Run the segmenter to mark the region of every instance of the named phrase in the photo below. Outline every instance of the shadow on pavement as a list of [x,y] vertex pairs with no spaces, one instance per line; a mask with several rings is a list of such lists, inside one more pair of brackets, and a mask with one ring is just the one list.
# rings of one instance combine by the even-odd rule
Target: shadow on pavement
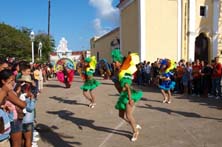
[[194,96],[192,96],[188,95],[190,96],[180,95],[178,96],[174,96],[175,98],[182,99],[186,99],[190,101],[191,102],[199,103],[201,105],[208,106],[210,108],[222,109],[222,100],[220,99],[221,100],[217,100],[214,98],[206,98]]
[[47,111],[47,113],[55,115],[57,115],[62,119],[70,121],[74,124],[76,124],[80,130],[83,130],[85,126],[86,127],[93,129],[97,131],[101,131],[103,132],[116,134],[120,135],[125,136],[130,139],[130,138],[132,135],[132,133],[128,131],[121,130],[117,130],[110,128],[98,126],[94,125],[94,122],[96,121],[82,118],[74,117],[74,113],[66,110],[61,110],[59,111]]
[[134,83],[133,86],[134,89],[138,90],[142,90],[144,92],[149,92],[156,93],[160,93],[160,89],[159,88],[155,86],[151,87],[152,86],[146,86],[138,85]]
[[141,100],[141,101],[145,101],[154,102],[162,103],[162,101],[160,100],[155,100],[142,97]]
[[65,88],[65,86],[58,85],[52,84],[44,84],[44,87],[59,88]]
[[[172,91],[172,97],[178,99],[186,99],[190,101],[191,102],[199,103],[201,105],[208,106],[210,108],[222,109],[222,100],[220,99],[221,100],[217,100],[214,98],[208,98],[193,96],[189,95],[187,96],[184,94],[174,94]],[[148,87],[135,85],[134,84],[135,88],[139,89],[138,88],[144,92],[160,93],[161,96],[161,93],[158,87]],[[146,99],[142,99],[142,100],[147,101],[154,101],[152,100]]]
[[108,94],[108,96],[112,96],[117,98],[121,95],[118,93],[114,94]]
[[79,142],[72,142],[66,141],[63,139],[72,139],[75,137],[71,136],[65,136],[61,134],[59,134],[53,131],[53,129],[59,129],[55,126],[49,127],[49,126],[42,124],[37,124],[36,126],[36,130],[38,131],[42,141],[45,142],[46,142],[52,145],[52,146],[65,147],[74,147],[74,145],[76,145],[80,146],[82,144]]
[[216,120],[222,122],[222,118],[218,118],[208,117],[202,116],[199,114],[191,112],[177,111],[165,108],[159,107],[153,107],[152,105],[146,104],[144,105],[146,106],[136,106],[140,108],[144,108],[148,109],[155,110],[159,111],[164,112],[170,115],[177,114],[181,115],[185,117],[201,118],[205,119],[209,119]]
[[87,104],[79,103],[78,104],[77,100],[71,100],[59,97],[55,96],[49,97],[51,99],[57,100],[59,104],[60,103],[69,104],[74,105],[72,104],[76,105],[80,105],[89,106]]
[[84,81],[80,79],[81,80],[75,80],[75,78],[73,82],[84,83]]
[[114,84],[113,83],[109,83],[101,82],[101,84],[106,85],[113,85],[114,87]]

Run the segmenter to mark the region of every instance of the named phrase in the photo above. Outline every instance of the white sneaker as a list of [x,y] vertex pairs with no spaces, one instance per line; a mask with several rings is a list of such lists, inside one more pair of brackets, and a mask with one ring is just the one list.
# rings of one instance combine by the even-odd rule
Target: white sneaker
[[208,95],[209,98],[213,98],[215,96],[213,95]]
[[90,108],[94,108],[96,105],[96,103],[91,103],[91,104]]
[[162,103],[167,103],[167,99],[164,99]]
[[33,138],[34,143],[35,142],[36,142],[40,140],[40,138],[35,136]]
[[90,103],[88,106],[91,108],[93,104],[94,103]]
[[222,97],[218,96],[216,98],[217,100],[221,98]]
[[143,128],[138,124],[137,123],[136,128],[141,130]]
[[132,142],[134,142],[138,139],[139,131],[138,131],[134,133],[133,132],[133,137],[131,139]]
[[38,136],[39,134],[35,129],[33,132],[33,136]]
[[170,100],[166,102],[169,104],[171,104],[171,100]]
[[36,142],[32,142],[32,147],[38,147],[38,144]]

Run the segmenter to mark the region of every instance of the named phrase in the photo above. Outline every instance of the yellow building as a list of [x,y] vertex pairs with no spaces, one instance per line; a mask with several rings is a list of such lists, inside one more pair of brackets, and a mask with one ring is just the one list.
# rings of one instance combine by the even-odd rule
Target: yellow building
[[120,43],[119,38],[119,28],[116,28],[110,32],[100,37],[93,37],[90,41],[91,51],[91,55],[97,57],[97,61],[98,61],[103,58],[107,59],[108,62],[110,62],[112,61],[111,56],[111,50],[115,48],[119,48]]
[[222,0],[121,0],[118,6],[120,10],[120,48],[125,55],[130,51],[140,53],[141,61],[146,60],[153,61],[159,58],[169,58],[178,61],[183,58],[184,59],[192,61],[196,59],[206,60],[210,61],[215,56],[221,55],[222,46],[221,21],[222,23],[221,8]]

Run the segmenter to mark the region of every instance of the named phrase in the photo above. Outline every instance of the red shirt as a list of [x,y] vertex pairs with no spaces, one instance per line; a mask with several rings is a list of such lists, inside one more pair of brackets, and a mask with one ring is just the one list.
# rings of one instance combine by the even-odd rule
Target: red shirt
[[193,78],[200,78],[201,76],[200,72],[201,70],[201,65],[196,65],[192,67],[192,74]]
[[221,72],[222,68],[220,63],[216,63],[218,64],[214,65],[213,69],[212,78],[220,78],[222,74],[222,70]]
[[176,70],[177,74],[177,78],[182,78],[184,73],[184,71],[182,66],[177,66]]

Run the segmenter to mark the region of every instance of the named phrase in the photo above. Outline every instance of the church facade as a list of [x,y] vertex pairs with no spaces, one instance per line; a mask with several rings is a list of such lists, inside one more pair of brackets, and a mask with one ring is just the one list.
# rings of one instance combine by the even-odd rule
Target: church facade
[[140,54],[141,60],[154,61],[158,58],[169,58],[178,61],[182,59],[189,61],[193,61],[197,59],[209,61],[216,56],[221,56],[222,52],[222,29],[221,31],[222,19],[221,13],[222,5],[222,0],[121,0],[118,6],[120,10],[120,47],[124,55],[130,52],[137,52]]

